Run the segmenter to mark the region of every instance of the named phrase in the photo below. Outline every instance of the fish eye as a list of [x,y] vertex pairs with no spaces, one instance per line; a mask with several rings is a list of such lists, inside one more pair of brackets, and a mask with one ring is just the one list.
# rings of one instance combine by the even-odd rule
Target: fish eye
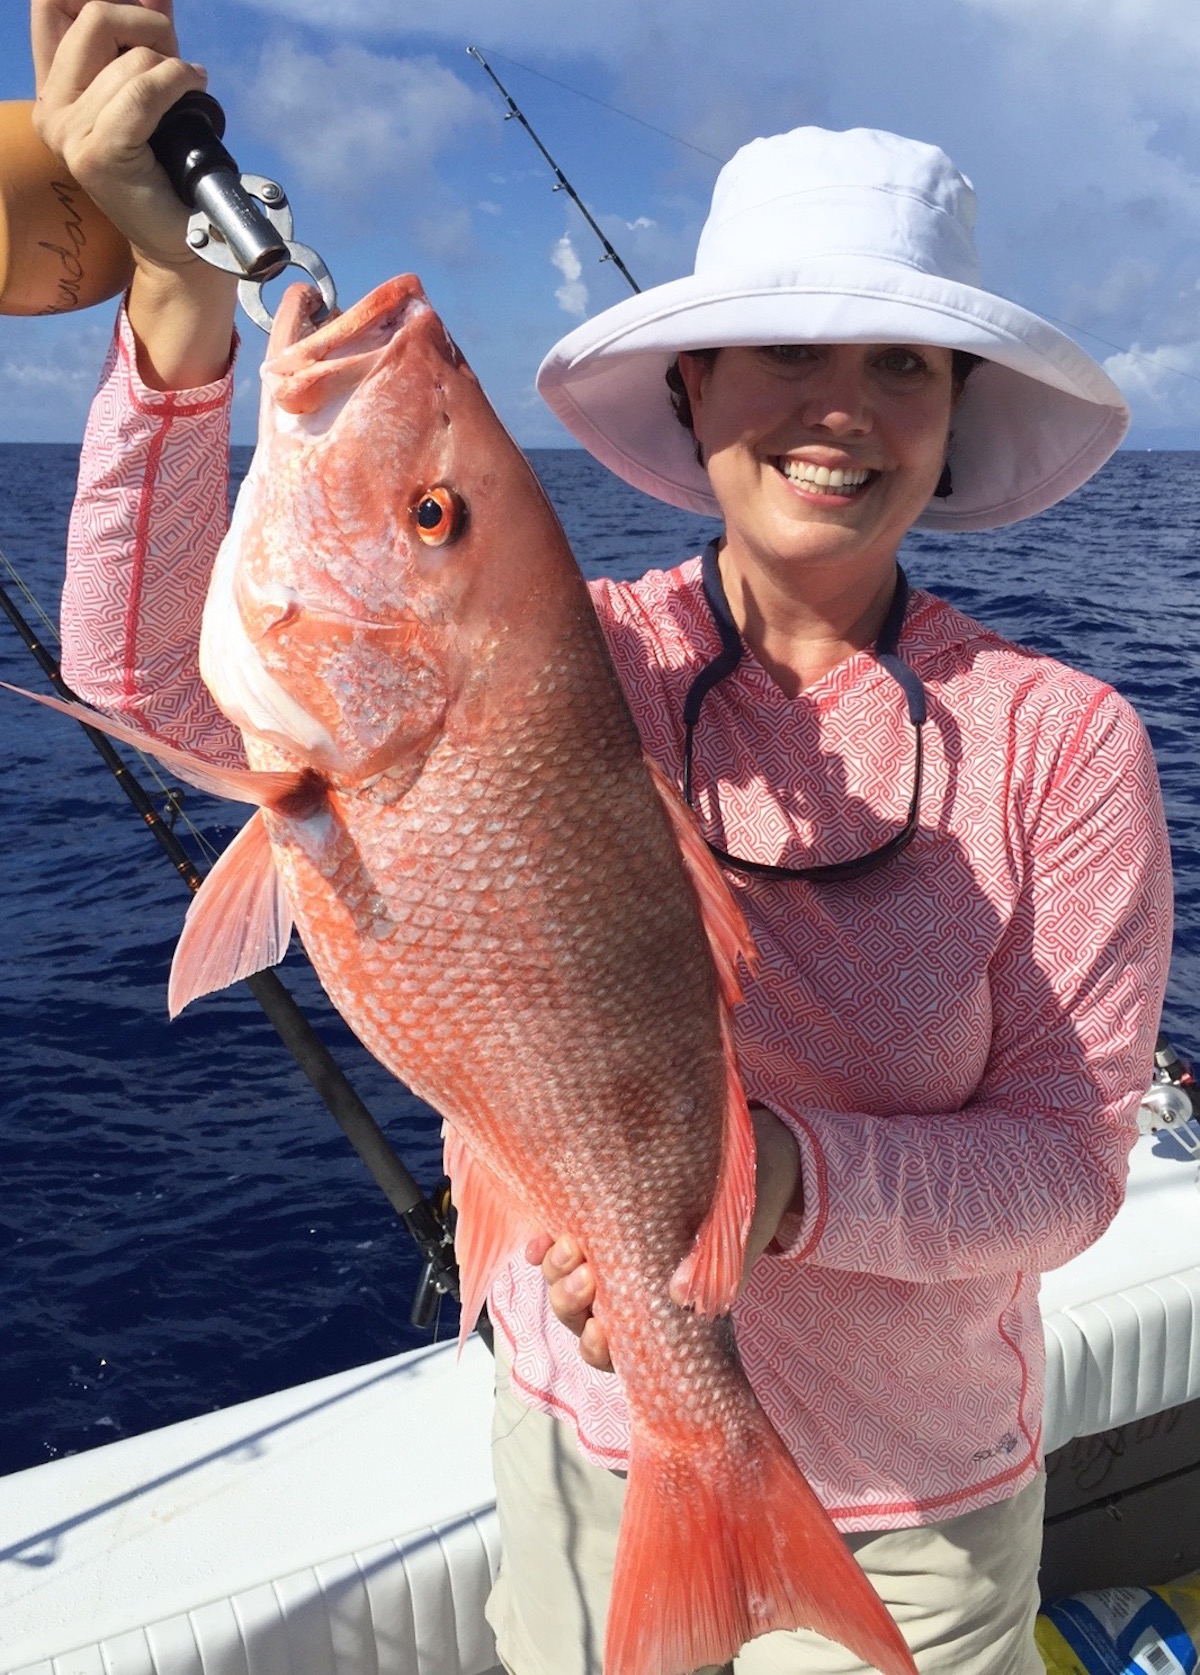
[[419,539],[426,545],[439,547],[460,534],[466,519],[466,508],[460,496],[452,489],[443,485],[438,485],[424,491],[412,506],[412,513]]

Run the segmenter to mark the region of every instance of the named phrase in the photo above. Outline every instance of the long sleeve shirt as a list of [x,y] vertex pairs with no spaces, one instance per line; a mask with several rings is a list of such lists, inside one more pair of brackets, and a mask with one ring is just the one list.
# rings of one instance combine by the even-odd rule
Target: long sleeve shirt
[[[1121,1203],[1138,1102],[1148,1083],[1170,947],[1171,893],[1167,840],[1152,753],[1137,716],[1110,687],[1006,641],[920,589],[911,598],[898,650],[922,678],[929,705],[919,831],[905,853],[858,880],[824,884],[730,877],[756,941],[760,960],[734,1024],[746,1092],[784,1119],[800,1145],[804,1210],[784,1223],[781,1251],[757,1262],[734,1312],[739,1353],[761,1401],[836,1522],[847,1530],[936,1522],[1018,1492],[1039,1468],[1043,1357],[1038,1278],[1097,1238]],[[240,742],[201,687],[194,660],[200,602],[224,521],[229,382],[168,397],[143,388],[123,321],[89,425],[71,537],[63,624],[66,674],[81,694],[205,755],[240,760]],[[732,853],[791,866],[847,858],[875,847],[902,825],[911,783],[914,736],[896,685],[866,650],[789,699],[751,655],[706,698],[695,741],[696,804],[706,835]],[[683,754],[683,694],[720,645],[693,561],[629,584],[600,580],[591,591],[617,672],[649,754],[677,781]],[[565,1418],[594,1463],[625,1466],[629,1425],[618,1381],[583,1364],[574,1338],[550,1313],[541,1272],[518,1258],[494,1285],[489,1307],[512,1352],[514,1386],[531,1405]]]

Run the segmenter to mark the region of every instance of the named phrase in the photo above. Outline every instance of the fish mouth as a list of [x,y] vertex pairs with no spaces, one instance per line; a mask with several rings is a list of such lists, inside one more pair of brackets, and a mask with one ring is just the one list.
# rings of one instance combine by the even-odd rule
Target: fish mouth
[[336,311],[318,325],[315,317],[325,305],[321,294],[313,285],[297,284],[288,288],[277,312],[269,340],[268,361],[303,341],[309,344],[309,352],[321,360],[388,345],[411,311],[422,312],[430,307],[418,277],[409,273],[387,281],[344,312]]
[[402,275],[384,283],[346,311],[317,324],[314,317],[324,304],[319,292],[312,285],[294,284],[285,294],[276,315],[262,370],[263,383],[277,411],[300,419],[313,418],[327,408],[338,412],[357,388],[382,364],[425,316],[437,319],[415,275]]

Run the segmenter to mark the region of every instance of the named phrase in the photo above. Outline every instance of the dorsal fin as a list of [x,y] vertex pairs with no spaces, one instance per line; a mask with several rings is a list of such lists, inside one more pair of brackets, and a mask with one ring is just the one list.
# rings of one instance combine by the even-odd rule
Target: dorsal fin
[[726,1067],[726,1099],[718,1180],[710,1210],[697,1232],[692,1248],[678,1267],[672,1281],[672,1295],[708,1318],[728,1311],[736,1299],[744,1263],[745,1243],[754,1209],[756,1152],[753,1126],[736,1060],[731,1012],[742,998],[739,958],[752,971],[757,957],[745,918],[689,810],[660,769],[647,757],[650,774],[680,847],[686,869],[695,889],[718,978],[721,1033]]
[[705,842],[693,814],[661,769],[646,755],[646,764],[679,846],[686,869],[696,893],[724,999],[730,1007],[739,1004],[743,996],[738,959],[752,972],[757,964],[757,953],[744,915],[716,861]]

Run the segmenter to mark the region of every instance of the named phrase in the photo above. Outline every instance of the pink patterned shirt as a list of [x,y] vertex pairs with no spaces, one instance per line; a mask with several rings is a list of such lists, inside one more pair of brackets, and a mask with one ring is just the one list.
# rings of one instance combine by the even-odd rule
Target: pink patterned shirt
[[[1120,1204],[1165,983],[1172,923],[1169,853],[1154,763],[1143,729],[1125,700],[1097,681],[1007,642],[927,593],[913,593],[899,648],[924,681],[930,709],[920,829],[906,853],[861,880],[827,885],[730,879],[750,922],[761,960],[735,1024],[747,1092],[787,1121],[801,1145],[805,1205],[780,1254],[758,1262],[734,1314],[741,1358],[773,1421],[840,1527],[865,1530],[937,1521],[1017,1493],[1039,1467],[1043,1342],[1037,1299],[1039,1277],[1096,1239]],[[142,387],[123,319],[85,440],[63,603],[66,678],[85,696],[203,754],[239,761],[240,743],[198,682],[194,652],[205,582],[224,524],[229,382],[168,397]],[[865,652],[789,700],[751,656],[706,698],[695,739],[696,796],[707,834],[735,853],[796,866],[864,853],[902,824],[911,784],[913,737],[898,687]],[[630,585],[601,580],[592,595],[646,748],[673,778],[681,772],[683,693],[719,644],[693,561]],[[516,1259],[494,1285],[490,1309],[513,1354],[515,1385],[531,1405],[569,1420],[588,1458],[614,1468],[626,1464],[629,1427],[617,1380],[586,1367],[570,1334],[550,1315],[540,1271]]]

